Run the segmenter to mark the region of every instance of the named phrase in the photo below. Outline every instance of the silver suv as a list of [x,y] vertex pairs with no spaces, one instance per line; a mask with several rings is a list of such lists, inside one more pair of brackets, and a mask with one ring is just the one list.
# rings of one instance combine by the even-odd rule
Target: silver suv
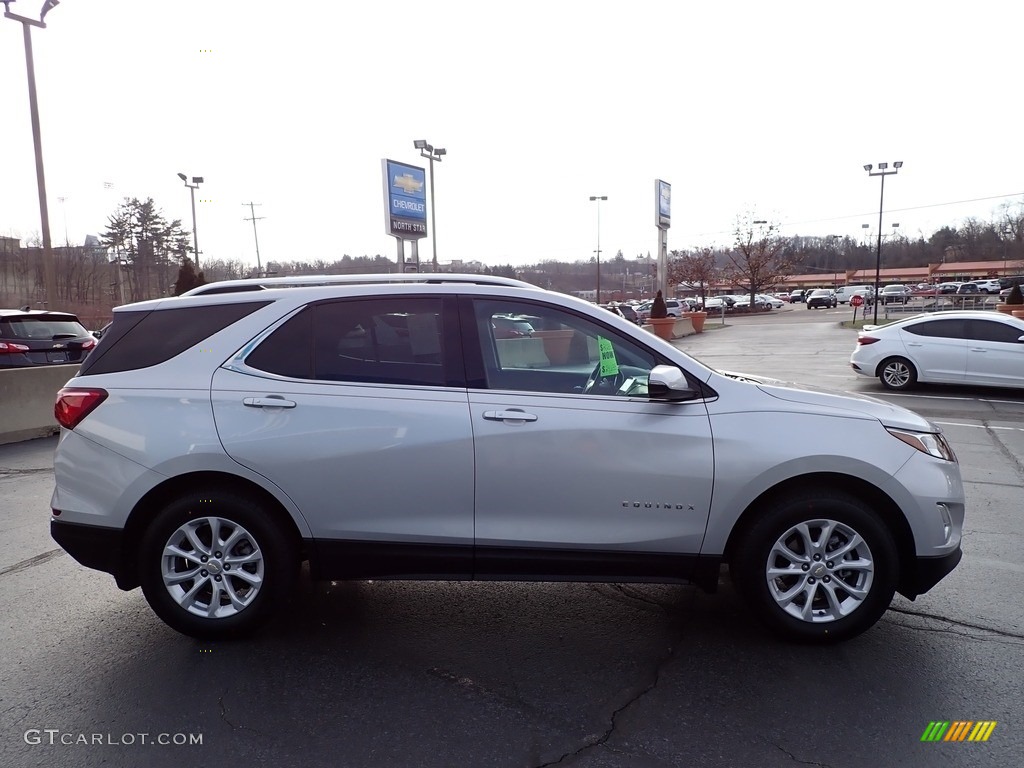
[[[315,579],[481,579],[692,582],[714,592],[725,563],[739,592],[762,622],[789,638],[827,642],[850,638],[875,624],[897,591],[911,598],[930,589],[959,563],[964,496],[958,462],[937,427],[907,410],[872,400],[712,370],[649,332],[592,304],[513,280],[464,275],[379,275],[232,282],[206,286],[187,295],[119,307],[108,332],[56,400],[62,432],[56,453],[51,525],[52,537],[84,566],[112,573],[122,590],[140,586],[154,611],[171,627],[198,638],[221,638],[249,633],[292,596],[303,560]],[[527,321],[532,335],[501,334],[502,317]]]

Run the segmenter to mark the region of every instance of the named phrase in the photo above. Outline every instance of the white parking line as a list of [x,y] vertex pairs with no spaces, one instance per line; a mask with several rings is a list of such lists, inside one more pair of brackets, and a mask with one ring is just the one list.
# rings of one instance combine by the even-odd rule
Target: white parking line
[[948,400],[957,400],[988,403],[1001,404],[1024,405],[1023,401],[1008,401],[973,397],[947,396],[923,394],[884,392],[872,393],[872,396],[891,397],[900,397]]
[[999,430],[1020,431],[1024,432],[1024,428],[1000,426],[988,426],[981,424],[969,424],[950,422],[934,421],[933,423],[943,426],[953,426]]

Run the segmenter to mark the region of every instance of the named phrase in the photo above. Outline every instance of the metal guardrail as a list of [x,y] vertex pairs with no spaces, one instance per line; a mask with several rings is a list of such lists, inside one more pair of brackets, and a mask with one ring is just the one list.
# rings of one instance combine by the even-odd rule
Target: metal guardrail
[[880,305],[881,312],[886,318],[904,316],[909,314],[930,313],[957,310],[988,310],[995,311],[999,303],[998,295],[971,295],[941,294],[935,297],[917,297],[904,304],[894,302]]

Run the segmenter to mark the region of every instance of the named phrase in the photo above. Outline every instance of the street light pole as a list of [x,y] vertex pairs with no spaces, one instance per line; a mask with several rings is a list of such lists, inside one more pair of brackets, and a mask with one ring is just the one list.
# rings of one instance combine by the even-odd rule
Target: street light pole
[[902,160],[893,163],[893,170],[887,171],[888,163],[879,163],[877,171],[872,171],[873,166],[870,164],[864,165],[864,169],[868,172],[869,176],[881,176],[881,184],[879,216],[876,258],[876,270],[874,288],[874,324],[878,323],[878,303],[880,288],[880,273],[883,207],[884,201],[884,180],[886,175],[895,175],[903,164]]
[[49,11],[58,4],[59,0],[44,0],[38,21],[12,13],[9,9],[9,2],[14,0],[3,0],[5,8],[5,17],[22,23],[30,105],[30,113],[33,135],[43,247],[43,269],[46,298],[46,309],[57,310],[57,295],[55,270],[50,233],[41,142],[40,124],[34,70],[34,64],[31,39],[31,27],[45,28],[44,18]]
[[590,196],[588,200],[597,202],[597,237],[596,262],[597,267],[596,294],[596,302],[599,306],[601,302],[600,287],[600,255],[601,251],[600,246],[600,205],[601,201],[607,201],[607,196]]
[[439,272],[436,244],[436,220],[434,191],[435,187],[434,174],[434,161],[440,162],[446,153],[446,149],[434,147],[425,140],[414,140],[414,148],[419,149],[421,156],[429,160],[430,190],[431,229],[432,251],[432,268],[434,273]]
[[204,177],[192,177],[192,183],[188,183],[188,178],[185,174],[178,172],[178,176],[190,190],[191,196],[191,206],[193,225],[193,232],[196,272],[200,272],[196,219],[195,199],[194,194],[199,185],[204,182]]

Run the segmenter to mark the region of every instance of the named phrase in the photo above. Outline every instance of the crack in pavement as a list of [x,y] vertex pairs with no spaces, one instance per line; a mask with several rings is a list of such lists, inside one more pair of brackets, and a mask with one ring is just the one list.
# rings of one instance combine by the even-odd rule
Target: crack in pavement
[[821,768],[830,768],[829,764],[812,761],[801,760],[777,743],[769,742],[774,746],[789,757],[795,762],[806,765],[818,766]]
[[43,553],[30,558],[0,569],[0,577],[25,570],[35,566],[40,565],[67,553],[62,549],[58,548]]
[[239,724],[237,726],[228,719],[224,700],[230,690],[226,687],[224,692],[218,699],[219,711],[220,719],[224,722],[234,731],[247,731],[258,737],[261,736],[259,731],[251,727]]
[[[920,618],[929,619],[945,623],[949,625],[978,630],[1002,637],[1024,641],[1024,634],[994,628],[978,624],[957,620],[931,613],[917,612],[899,608],[891,607],[887,610],[893,613]],[[954,634],[976,640],[1002,643],[1004,641],[984,637],[964,632],[956,632],[951,629],[923,627],[916,627],[905,624],[899,625],[911,629]],[[1003,643],[1018,646],[1022,643]]]
[[40,474],[53,474],[54,471],[52,467],[44,468],[32,468],[20,469],[0,467],[0,478],[7,476],[14,476]]
[[1024,465],[1012,451],[999,439],[997,431],[991,427],[987,420],[982,420],[985,432],[996,445],[1001,453],[1015,466],[1019,478],[1024,482]]
[[[599,736],[591,739],[586,743],[574,751],[565,753],[556,760],[551,761],[535,766],[535,768],[547,768],[562,764],[565,760],[577,757],[587,751],[598,747],[611,750],[607,743],[615,733],[618,726],[618,717],[657,687],[660,681],[662,672],[667,664],[673,660],[677,649],[682,646],[683,634],[681,632],[673,645],[669,647],[667,654],[657,662],[651,681],[634,693],[620,706],[611,713],[609,727]],[[693,593],[689,602],[694,602],[697,596]]]

